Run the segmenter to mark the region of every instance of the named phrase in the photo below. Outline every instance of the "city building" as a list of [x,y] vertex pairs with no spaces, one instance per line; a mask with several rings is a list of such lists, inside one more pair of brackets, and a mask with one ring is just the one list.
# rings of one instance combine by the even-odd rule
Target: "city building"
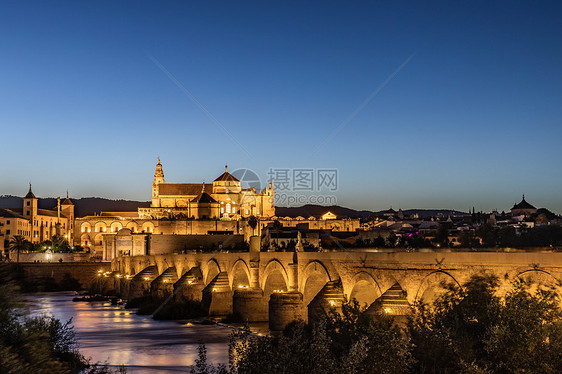
[[0,242],[4,249],[8,249],[10,240],[17,235],[21,235],[27,240],[31,240],[31,232],[29,220],[20,214],[10,209],[0,209]]
[[523,194],[522,201],[514,205],[511,209],[511,215],[514,216],[522,216],[522,215],[527,217],[537,212],[537,208],[530,204],[525,200],[525,194],[524,196]]
[[152,193],[151,206],[147,208],[139,208],[139,218],[159,218],[170,217],[204,219],[239,219],[245,217],[254,216],[260,218],[267,218],[275,215],[274,201],[275,197],[273,184],[269,184],[264,190],[258,191],[254,188],[242,188],[240,181],[227,171],[229,167],[225,166],[225,172],[218,177],[211,183],[170,183],[165,181],[162,164],[158,158],[152,186]]
[[7,248],[10,240],[13,236],[20,235],[32,243],[39,243],[47,240],[51,240],[53,236],[58,235],[62,236],[72,244],[73,240],[74,222],[75,218],[74,213],[74,205],[67,195],[66,199],[62,203],[57,198],[57,206],[52,209],[42,209],[38,207],[38,199],[33,193],[30,185],[29,191],[23,199],[23,204],[22,208],[6,209],[0,209],[0,239],[3,239],[4,248]]

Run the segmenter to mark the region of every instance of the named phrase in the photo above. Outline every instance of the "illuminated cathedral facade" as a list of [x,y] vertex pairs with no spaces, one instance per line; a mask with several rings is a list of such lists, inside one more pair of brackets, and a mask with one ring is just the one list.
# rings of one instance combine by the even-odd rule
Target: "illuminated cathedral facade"
[[253,216],[260,218],[269,218],[275,216],[274,198],[275,198],[274,186],[270,183],[267,187],[260,191],[253,187],[247,188],[242,188],[241,182],[229,172],[227,165],[223,173],[211,183],[170,183],[165,181],[163,166],[158,158],[152,186],[151,203],[150,208],[139,208],[139,218],[144,219],[174,218],[211,219],[238,219]]

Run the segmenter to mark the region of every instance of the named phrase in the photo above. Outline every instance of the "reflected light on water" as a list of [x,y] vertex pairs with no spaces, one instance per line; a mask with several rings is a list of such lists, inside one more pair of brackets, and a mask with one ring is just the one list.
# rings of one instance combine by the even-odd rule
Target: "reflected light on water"
[[188,371],[197,357],[197,347],[200,340],[206,344],[209,361],[215,363],[228,363],[229,328],[213,325],[183,324],[172,321],[156,321],[147,316],[140,316],[131,311],[107,302],[72,302],[73,292],[25,295],[26,304],[34,315],[46,314],[54,316],[62,321],[72,318],[81,352],[85,357],[91,357],[94,362],[106,362],[111,365],[126,365],[129,373],[176,373],[180,371]]

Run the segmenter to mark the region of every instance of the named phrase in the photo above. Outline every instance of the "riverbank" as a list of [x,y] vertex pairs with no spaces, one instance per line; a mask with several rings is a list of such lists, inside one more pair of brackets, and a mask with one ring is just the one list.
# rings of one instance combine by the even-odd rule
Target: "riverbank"
[[140,374],[159,372],[168,374],[189,371],[197,356],[197,348],[200,341],[206,345],[208,360],[214,363],[228,363],[228,345],[232,327],[214,324],[209,325],[190,323],[183,321],[157,321],[148,316],[137,315],[134,310],[128,310],[118,305],[113,305],[109,302],[73,302],[72,299],[78,295],[72,292],[26,294],[21,297],[33,315],[49,314],[63,321],[72,319],[81,353],[95,362],[102,362],[116,368],[124,364],[129,373]]

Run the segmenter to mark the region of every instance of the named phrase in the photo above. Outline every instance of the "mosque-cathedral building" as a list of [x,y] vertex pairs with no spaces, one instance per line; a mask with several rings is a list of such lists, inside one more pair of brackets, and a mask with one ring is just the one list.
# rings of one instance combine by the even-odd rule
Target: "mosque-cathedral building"
[[[334,216],[292,218],[275,216],[275,190],[271,182],[262,191],[252,187],[244,188],[238,179],[228,172],[228,168],[211,183],[166,183],[162,164],[158,158],[152,186],[150,207],[126,212],[101,212],[95,215],[76,218],[72,201],[67,197],[61,202],[58,198],[56,207],[50,210],[38,208],[38,200],[30,189],[24,198],[22,209],[0,209],[0,238],[7,244],[12,236],[20,235],[34,244],[52,239],[54,235],[61,235],[72,245],[79,245],[92,253],[96,259],[109,260],[122,255],[140,255],[168,253],[201,248],[235,248],[242,245],[253,235],[261,236],[263,228],[277,220],[283,227],[307,227],[313,230],[356,231],[360,226],[359,219],[338,219]],[[249,223],[249,217],[258,219],[254,228]]]
[[[13,236],[18,235],[33,243],[40,243],[51,239],[55,236],[62,236],[72,245],[80,245],[97,259],[110,260],[118,256],[137,255],[153,255],[199,249],[240,248],[253,235],[259,235],[266,246],[280,237],[273,238],[267,226],[274,224],[293,230],[304,231],[306,236],[305,241],[317,247],[319,242],[318,230],[352,232],[361,229],[360,219],[339,218],[329,212],[319,217],[276,217],[275,212],[275,190],[271,182],[265,189],[244,188],[238,179],[228,172],[228,168],[211,183],[166,183],[162,164],[158,158],[151,189],[151,203],[149,207],[127,212],[101,212],[94,215],[76,218],[73,204],[68,195],[63,201],[59,198],[54,209],[39,209],[37,198],[30,188],[23,200],[22,209],[0,209],[0,238],[5,246]],[[524,195],[522,201],[514,205],[510,212],[513,217],[528,217],[537,212],[536,208],[527,202]],[[250,217],[256,217],[255,225],[250,224]]]
[[150,208],[139,208],[139,217],[143,219],[148,218],[156,219],[170,217],[200,219],[238,219],[253,216],[260,218],[267,218],[275,215],[274,198],[274,189],[271,183],[261,191],[257,191],[254,187],[243,189],[240,181],[228,172],[228,166],[224,167],[226,171],[211,183],[169,183],[164,180],[163,166],[158,158],[152,186],[152,200]]

